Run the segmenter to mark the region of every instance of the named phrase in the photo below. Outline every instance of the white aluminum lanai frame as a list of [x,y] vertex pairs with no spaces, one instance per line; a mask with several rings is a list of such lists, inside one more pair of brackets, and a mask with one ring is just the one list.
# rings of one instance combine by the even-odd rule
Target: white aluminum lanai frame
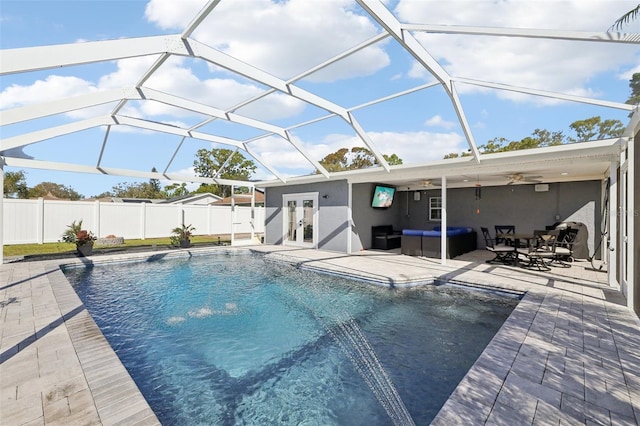
[[[613,179],[611,193],[615,192],[618,167],[630,172],[625,184],[632,195],[634,186],[633,138],[638,131],[637,107],[629,104],[494,82],[457,77],[446,70],[413,34],[423,32],[438,34],[462,34],[470,36],[535,38],[556,41],[578,41],[587,43],[640,44],[640,34],[437,25],[401,22],[378,0],[356,0],[364,14],[383,29],[380,33],[289,79],[279,78],[207,45],[191,36],[210,14],[214,14],[221,0],[210,0],[196,15],[180,34],[153,36],[0,50],[0,76],[147,56],[156,56],[155,62],[141,74],[134,85],[0,111],[0,125],[6,126],[106,104],[117,103],[110,113],[0,139],[0,171],[5,166],[167,180],[250,186],[270,186],[314,180],[348,179],[354,182],[380,178],[381,173],[389,182],[418,177],[441,179],[444,193],[448,184],[455,186],[455,176],[468,173],[475,174],[506,170],[507,165],[518,162],[526,169],[528,152],[516,152],[487,157],[480,154],[458,92],[458,85],[463,84],[609,108],[635,113],[622,139],[548,148],[542,153],[544,160],[531,158],[530,164],[570,157],[572,164],[581,164],[584,179]],[[441,87],[450,100],[469,148],[471,157],[413,166],[390,166],[363,126],[354,115],[355,111],[403,97],[436,86]],[[435,78],[435,82],[421,85],[352,107],[342,106],[296,84],[303,79],[369,47],[392,39]],[[263,92],[226,109],[217,108],[174,94],[161,92],[144,84],[173,56],[201,60],[247,79],[267,88]],[[363,171],[331,173],[301,144],[291,135],[291,131],[335,117],[340,118],[373,154],[378,162],[378,167]],[[187,140],[199,140],[223,145],[246,154],[271,173],[276,179],[259,183],[200,177],[169,172],[172,162]],[[174,136],[181,141],[161,173],[107,166],[103,164],[103,154],[110,141],[110,131],[117,126],[126,126]],[[94,165],[32,159],[23,154],[23,147],[93,128],[104,129],[104,137]],[[255,103],[273,93],[281,93],[327,112],[324,116],[284,127],[265,120],[258,120],[236,112],[242,108]],[[319,174],[298,178],[286,176],[251,146],[252,142],[274,135],[293,147]],[[127,116],[122,112],[129,102],[153,101],[203,115],[204,119],[190,128]],[[241,140],[200,130],[216,119],[261,131],[259,136]],[[629,268],[631,257],[620,262],[612,252],[609,264]],[[610,225],[617,230],[616,204],[612,209]],[[603,173],[601,165],[590,169],[593,164],[609,161],[608,171]],[[2,201],[0,196],[0,220],[2,216]],[[632,240],[630,253],[636,249]],[[610,272],[612,284],[616,274]],[[609,236],[615,240],[616,232]]]

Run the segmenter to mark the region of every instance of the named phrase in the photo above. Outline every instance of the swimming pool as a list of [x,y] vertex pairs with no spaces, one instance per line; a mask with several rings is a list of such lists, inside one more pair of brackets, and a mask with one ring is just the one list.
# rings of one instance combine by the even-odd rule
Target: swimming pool
[[163,425],[220,424],[281,424],[364,425],[414,423],[427,425],[517,304],[517,299],[441,286],[395,290],[300,270],[267,261],[246,251],[229,251],[194,257],[67,269],[65,273]]

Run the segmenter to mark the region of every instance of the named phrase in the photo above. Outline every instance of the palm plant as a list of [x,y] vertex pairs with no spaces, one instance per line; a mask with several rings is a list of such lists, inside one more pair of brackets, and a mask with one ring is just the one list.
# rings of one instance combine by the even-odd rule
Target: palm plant
[[93,243],[96,239],[92,232],[82,229],[82,225],[83,221],[81,219],[79,222],[73,221],[72,224],[67,226],[68,229],[62,234],[62,239],[64,242],[77,244],[75,246],[82,246],[86,244]]
[[623,25],[628,24],[630,21],[635,20],[640,13],[640,3],[636,7],[622,16],[617,20],[615,22],[610,28],[610,30],[617,30],[621,29]]
[[190,243],[190,238],[195,230],[195,228],[191,224],[187,225],[183,224],[181,226],[177,227],[172,230],[172,234],[170,238],[172,245],[184,247],[188,247]]

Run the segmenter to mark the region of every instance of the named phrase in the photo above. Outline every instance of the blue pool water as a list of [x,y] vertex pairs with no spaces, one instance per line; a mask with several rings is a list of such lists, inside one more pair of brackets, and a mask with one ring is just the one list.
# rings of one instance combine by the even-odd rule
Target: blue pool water
[[163,425],[354,425],[429,424],[456,386],[517,304],[519,300],[441,285],[395,290],[300,270],[266,261],[263,257],[245,252],[222,252],[206,256],[68,269],[64,272],[149,403]]

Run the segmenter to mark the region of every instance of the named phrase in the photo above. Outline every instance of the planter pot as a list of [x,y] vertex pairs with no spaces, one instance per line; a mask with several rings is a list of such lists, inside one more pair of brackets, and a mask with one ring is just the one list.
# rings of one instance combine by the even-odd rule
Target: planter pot
[[110,246],[116,245],[120,245],[124,244],[124,238],[122,237],[117,237],[113,238],[98,238],[96,242],[97,245]]
[[185,239],[187,240],[181,240],[180,243],[180,248],[189,248],[191,246],[190,241],[190,239]]
[[77,248],[78,255],[81,257],[89,256],[93,254],[93,244],[91,243],[87,243],[89,244],[78,245]]

